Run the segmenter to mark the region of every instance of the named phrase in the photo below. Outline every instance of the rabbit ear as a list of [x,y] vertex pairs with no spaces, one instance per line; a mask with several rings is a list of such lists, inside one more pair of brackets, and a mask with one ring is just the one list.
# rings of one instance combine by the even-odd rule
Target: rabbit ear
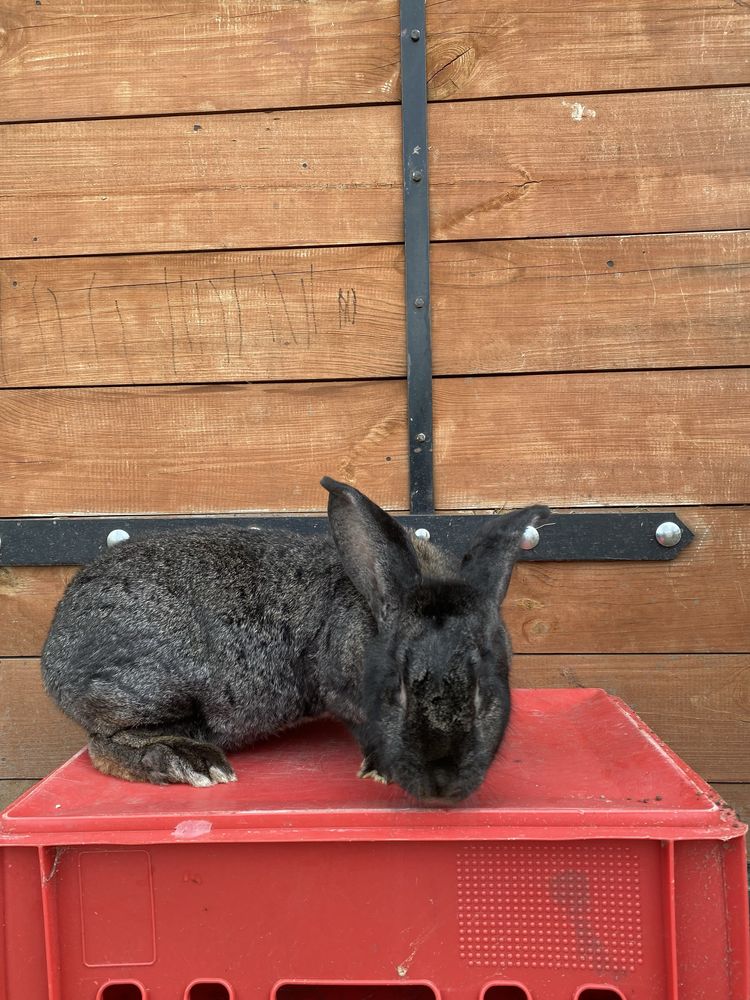
[[464,579],[482,593],[488,593],[493,599],[495,605],[499,604],[505,596],[513,568],[520,554],[520,541],[527,526],[534,525],[550,516],[550,509],[540,504],[511,512],[494,518],[478,532],[462,560],[461,573]]
[[355,488],[324,476],[320,483],[329,491],[328,518],[332,534],[345,571],[357,589],[365,598],[379,625],[387,624],[397,610],[403,593],[420,581],[419,565],[413,548],[405,532],[394,519]]

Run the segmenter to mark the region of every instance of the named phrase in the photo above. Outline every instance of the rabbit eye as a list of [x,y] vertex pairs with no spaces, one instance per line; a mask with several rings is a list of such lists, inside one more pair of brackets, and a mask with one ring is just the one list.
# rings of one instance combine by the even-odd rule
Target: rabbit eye
[[407,704],[407,692],[406,685],[402,674],[400,682],[399,694],[398,697],[399,705],[403,708],[405,708]]
[[482,706],[482,698],[479,684],[477,683],[475,686],[474,699],[474,704],[475,712],[480,713]]

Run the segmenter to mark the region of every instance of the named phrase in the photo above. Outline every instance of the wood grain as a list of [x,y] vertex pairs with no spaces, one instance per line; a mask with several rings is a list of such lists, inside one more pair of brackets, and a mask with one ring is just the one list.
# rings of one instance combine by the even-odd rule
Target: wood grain
[[678,512],[695,536],[692,544],[670,563],[612,563],[520,564],[515,573],[503,607],[516,651],[528,653],[582,653],[750,652],[750,607],[746,585],[750,568],[750,508],[685,508]]
[[373,107],[185,117],[88,121],[0,127],[0,227],[3,256],[40,256],[130,251],[396,242],[401,236],[400,128],[398,107]]
[[55,609],[68,583],[76,571],[76,567],[46,567],[42,569],[14,568],[3,566],[0,570],[0,656],[10,657],[40,654]]
[[628,0],[590,2],[586,0],[549,0],[528,10],[514,0],[462,0],[459,5],[428,1],[428,59],[429,93],[432,100],[566,92],[638,89],[747,82],[749,16],[733,0],[681,0],[679,6]]
[[45,775],[79,749],[87,741],[84,732],[63,714],[46,694],[42,685],[38,661],[19,659],[0,660],[0,728],[4,734],[0,744],[0,778],[36,778]]
[[[282,381],[405,375],[402,249],[388,246],[301,250],[0,261],[0,385],[16,387],[223,381]],[[432,252],[433,352],[435,374],[448,374],[749,364],[750,232],[434,244]]]
[[324,506],[326,496],[318,480],[326,473],[360,483],[392,500],[406,496],[406,390],[403,382],[361,382],[149,388],[139,389],[13,390],[0,393],[0,424],[9,428],[0,457],[0,475],[4,482],[0,510],[52,510],[153,513],[169,510],[191,512],[237,508],[316,510]]
[[682,758],[709,781],[750,781],[750,755],[746,752],[750,735],[750,654],[734,656],[714,655],[675,656],[517,657],[515,668],[515,685],[519,687],[601,687],[625,700],[657,734]]
[[741,820],[746,823],[750,823],[750,783],[715,783],[713,787],[735,811]]
[[[674,561],[667,563],[522,563],[516,568],[504,606],[504,615],[517,653],[663,653],[712,652],[735,653],[750,651],[750,613],[745,581],[750,573],[750,508],[682,508],[680,515],[695,534],[695,541]],[[70,568],[6,568],[0,569],[0,656],[39,656],[57,601],[74,570]]]
[[0,812],[9,805],[25,791],[35,783],[35,779],[0,779]]
[[591,96],[583,103],[562,97],[508,101],[433,105],[430,119],[432,234],[435,239],[458,239],[747,228],[750,223],[750,188],[745,175],[750,146],[750,88]]
[[[520,687],[599,686],[625,699],[678,754],[710,781],[750,781],[750,760],[747,755],[750,666],[750,656],[679,656],[515,657],[515,686]],[[42,776],[80,748],[86,740],[82,731],[59,712],[42,689],[37,659],[0,660],[0,710],[7,735],[0,750],[0,778]]]
[[438,506],[448,509],[483,506],[506,507],[542,499],[553,506],[632,504],[746,503],[750,492],[750,409],[746,404],[750,378],[748,369],[716,370],[696,371],[489,377],[437,380],[434,391],[436,492]]
[[[0,12],[2,116],[6,120],[52,119],[384,102],[399,100],[398,10],[396,0],[317,0],[316,4],[285,0],[248,4],[232,0],[204,0],[200,5],[168,0],[157,9],[144,0],[113,5],[102,0],[47,0],[37,8],[22,0],[6,0]],[[514,0],[462,0],[462,4],[428,3],[428,71],[431,99],[746,83],[750,19],[742,5],[731,0],[683,0],[678,7],[632,0],[621,0],[616,4],[549,0],[537,10],[522,10]]]
[[[396,242],[401,236],[400,125],[397,106],[185,117],[89,121],[0,127],[0,226],[3,257],[29,257],[143,251]],[[745,180],[750,149],[747,125],[750,88],[598,95],[585,106],[561,97],[435,104],[430,113],[432,233],[439,240],[742,228],[750,227],[750,187]]]
[[[399,86],[391,61],[398,65],[398,0],[325,0],[309,4],[293,0],[263,0],[249,4],[243,0],[201,0],[200,4],[168,0],[156,8],[146,0],[127,0],[114,6],[103,0],[45,0],[41,10],[20,0],[3,3],[0,25],[7,31],[5,56],[0,63],[0,86],[7,97],[1,114],[6,120],[89,117],[351,103],[398,100]],[[724,16],[724,27],[734,30],[734,20]]]
[[750,232],[495,241],[482,243],[434,244],[432,250],[433,355],[436,374],[489,374],[506,372],[667,367],[748,364],[750,345],[747,337],[750,288]]
[[[354,484],[393,510],[408,507],[404,381],[89,389],[7,390],[0,393],[0,424],[7,429],[0,459],[0,516],[70,513],[320,510],[324,500],[319,477],[327,473]],[[748,371],[709,369],[700,371],[480,377],[435,380],[436,504],[441,509],[504,507],[543,500],[554,506],[637,504],[743,503],[750,499]]]

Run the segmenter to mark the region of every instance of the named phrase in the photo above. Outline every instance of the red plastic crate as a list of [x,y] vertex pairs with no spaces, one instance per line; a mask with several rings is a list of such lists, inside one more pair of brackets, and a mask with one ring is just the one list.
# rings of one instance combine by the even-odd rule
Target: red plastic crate
[[311,724],[232,758],[240,781],[207,789],[130,784],[99,774],[83,751],[7,809],[0,826],[4,968],[0,991],[5,1000],[227,1000],[527,1000],[748,1000],[748,921],[744,828],[705,783],[674,757],[623,703],[597,690],[517,691],[510,732],[483,787],[459,809],[422,809],[398,790],[357,779],[358,750],[346,732],[330,724]]

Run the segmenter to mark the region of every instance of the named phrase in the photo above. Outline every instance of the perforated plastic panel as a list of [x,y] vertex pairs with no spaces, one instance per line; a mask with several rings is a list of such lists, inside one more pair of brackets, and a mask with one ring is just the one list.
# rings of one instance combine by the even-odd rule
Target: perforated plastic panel
[[458,851],[457,874],[460,955],[469,965],[492,968],[507,966],[632,970],[643,961],[639,849],[636,845],[569,843],[571,844],[467,844]]

